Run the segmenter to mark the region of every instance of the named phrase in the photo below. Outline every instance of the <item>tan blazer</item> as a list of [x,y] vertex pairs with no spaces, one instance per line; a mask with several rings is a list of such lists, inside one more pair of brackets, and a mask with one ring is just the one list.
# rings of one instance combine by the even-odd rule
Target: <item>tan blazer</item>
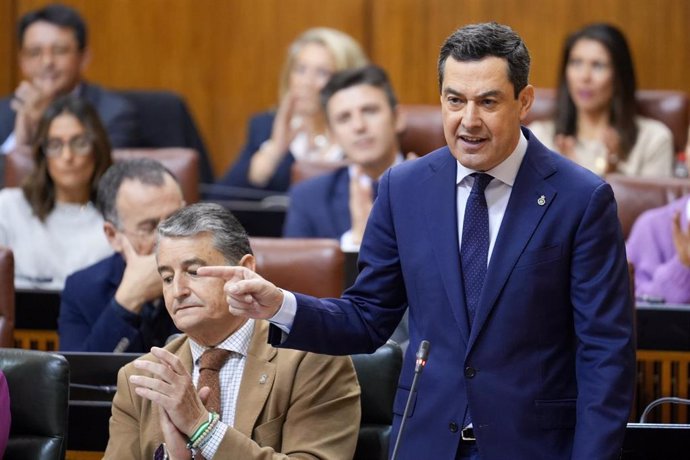
[[[238,396],[234,428],[228,429],[214,459],[321,459],[328,460],[351,459],[355,451],[360,421],[360,390],[350,357],[334,357],[293,350],[272,348],[267,342],[268,323],[257,320],[250,345]],[[113,401],[110,423],[110,438],[105,454],[106,459],[134,459],[151,460],[156,447],[163,441],[157,409],[149,400],[137,396],[129,382],[130,374],[144,374],[130,363],[121,369],[118,375],[118,389]],[[182,336],[169,344],[166,349],[180,358],[190,374],[193,363],[187,336]],[[141,359],[156,360],[148,354]]]

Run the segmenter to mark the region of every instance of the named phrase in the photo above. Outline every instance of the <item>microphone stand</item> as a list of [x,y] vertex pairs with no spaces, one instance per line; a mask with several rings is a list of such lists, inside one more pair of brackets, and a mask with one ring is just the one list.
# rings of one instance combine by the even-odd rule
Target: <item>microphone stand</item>
[[409,410],[411,405],[412,397],[415,391],[418,383],[418,379],[422,372],[426,364],[429,352],[430,345],[427,340],[423,340],[420,344],[416,356],[417,358],[415,366],[413,379],[404,410],[399,430],[397,434],[392,455],[390,460],[395,460],[397,456],[399,446],[407,419]]

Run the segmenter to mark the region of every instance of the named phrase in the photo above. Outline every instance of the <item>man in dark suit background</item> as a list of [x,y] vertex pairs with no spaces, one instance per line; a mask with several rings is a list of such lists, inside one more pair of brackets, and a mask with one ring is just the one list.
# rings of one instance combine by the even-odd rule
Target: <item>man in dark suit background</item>
[[334,75],[321,91],[321,102],[333,140],[342,148],[351,165],[327,174],[306,180],[292,187],[284,231],[285,237],[328,238],[340,239],[342,250],[358,251],[364,230],[376,193],[374,187],[385,170],[403,160],[397,135],[402,129],[403,120],[398,110],[396,97],[384,71],[375,65],[341,71]]
[[61,351],[146,352],[153,346],[163,346],[170,335],[178,332],[166,310],[162,300],[162,287],[153,253],[158,222],[184,206],[182,191],[174,176],[157,161],[142,158],[119,162],[112,166],[100,180],[98,194],[98,206],[104,218],[104,231],[115,254],[69,276],[62,291],[58,331]]
[[63,5],[50,5],[23,15],[18,26],[18,41],[20,46],[18,62],[24,78],[11,96],[0,100],[0,151],[5,153],[18,146],[30,144],[43,111],[58,96],[73,92],[88,100],[96,109],[109,135],[113,147],[135,146],[138,137],[137,116],[134,106],[124,98],[95,85],[84,82],[82,74],[90,58],[87,46],[87,26],[76,10]]
[[209,267],[198,270],[199,276],[222,276],[231,313],[269,320],[273,323],[271,343],[285,347],[336,354],[372,352],[390,336],[405,310],[409,308],[410,346],[407,350],[395,402],[393,436],[398,432],[414,374],[415,352],[423,339],[431,342],[431,353],[417,389],[401,443],[399,459],[451,458],[493,460],[618,459],[632,402],[635,365],[631,299],[623,239],[611,187],[591,173],[543,146],[521,123],[532,105],[535,90],[528,84],[530,58],[524,42],[509,27],[490,23],[466,26],[453,33],[442,46],[438,66],[446,146],[412,162],[405,162],[384,173],[359,252],[360,276],[341,299],[320,299],[283,291],[250,271],[237,267]]

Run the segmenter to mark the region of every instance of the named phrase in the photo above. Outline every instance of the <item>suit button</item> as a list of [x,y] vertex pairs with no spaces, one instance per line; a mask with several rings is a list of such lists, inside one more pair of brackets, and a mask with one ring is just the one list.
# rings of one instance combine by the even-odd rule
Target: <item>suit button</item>
[[458,428],[459,428],[456,422],[450,422],[449,424],[449,428],[450,432],[454,433],[458,432]]
[[473,378],[476,374],[476,370],[472,367],[469,366],[464,369],[464,376],[467,378]]

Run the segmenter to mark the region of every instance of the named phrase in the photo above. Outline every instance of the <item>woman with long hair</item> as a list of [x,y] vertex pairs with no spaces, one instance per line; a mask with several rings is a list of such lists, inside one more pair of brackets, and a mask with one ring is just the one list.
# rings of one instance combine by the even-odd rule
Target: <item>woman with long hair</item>
[[334,72],[365,65],[367,60],[359,44],[349,35],[334,29],[321,27],[307,30],[290,45],[279,83],[280,102],[276,111],[266,112],[253,117],[250,122],[247,142],[237,161],[219,184],[273,192],[286,192],[290,184],[290,170],[293,162],[302,160],[323,161],[342,161],[342,150],[332,143],[327,132],[325,119],[319,101],[319,92]]
[[40,121],[32,150],[35,167],[20,188],[7,188],[0,191],[0,244],[13,249],[15,266],[15,286],[21,288],[62,289],[66,276],[109,255],[112,251],[103,233],[103,219],[93,204],[98,180],[112,163],[110,146],[106,132],[96,112],[88,102],[75,96],[65,96],[54,101],[45,111]]
[[598,23],[589,25],[569,36],[565,43],[559,74],[556,115],[554,120],[533,122],[529,127],[537,137],[548,146],[600,175],[615,172],[633,176],[670,176],[672,172],[673,154],[673,138],[670,129],[661,122],[640,116],[637,112],[635,98],[636,80],[632,58],[625,36],[619,29],[609,24]]

